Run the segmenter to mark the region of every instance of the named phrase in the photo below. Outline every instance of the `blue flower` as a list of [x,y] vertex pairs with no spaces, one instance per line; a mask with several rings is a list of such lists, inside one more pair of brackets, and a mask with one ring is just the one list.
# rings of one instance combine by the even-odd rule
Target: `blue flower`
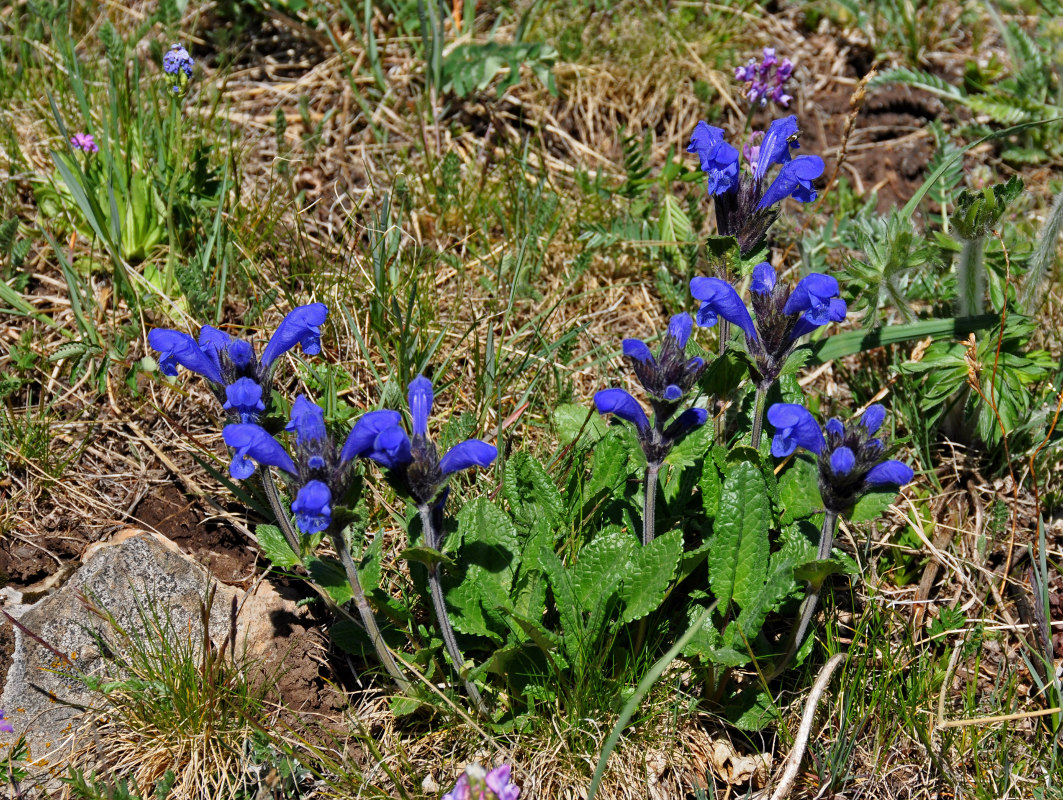
[[[148,333],[148,344],[160,353],[159,368],[166,376],[176,376],[178,364],[207,379],[213,392],[230,416],[243,422],[254,422],[265,410],[264,398],[268,398],[275,361],[281,355],[299,344],[308,355],[320,353],[320,328],[329,313],[325,304],[314,303],[295,308],[283,320],[267,344],[260,360],[256,358],[252,345],[210,325],[204,325],[200,330],[198,342],[186,333],[170,329],[154,329]],[[251,381],[260,387],[259,398],[252,399],[253,392],[246,381]],[[231,395],[230,388],[238,383],[242,386]]]
[[705,121],[699,121],[691,137],[687,152],[699,155],[701,170],[708,175],[708,194],[717,195],[737,189],[739,170],[739,151],[723,140],[724,132],[720,128],[709,126]]
[[753,179],[758,183],[763,180],[769,167],[776,164],[784,164],[791,160],[790,148],[798,148],[797,136],[799,132],[796,115],[791,115],[783,118],[774,120],[770,125],[761,142],[756,167],[753,173]]
[[327,530],[331,521],[331,508],[332,494],[327,484],[319,480],[310,480],[298,490],[296,498],[291,505],[291,509],[296,518],[297,525],[304,534],[310,535]]
[[650,429],[649,420],[645,412],[634,397],[624,390],[616,387],[599,391],[594,396],[594,404],[601,415],[612,414],[633,424],[640,433],[647,433]]
[[884,460],[885,449],[881,440],[873,437],[885,418],[885,409],[880,405],[872,405],[859,420],[853,420],[847,425],[836,419],[829,420],[825,426],[825,437],[813,415],[800,405],[783,403],[771,406],[767,412],[768,421],[777,429],[772,441],[772,454],[777,457],[787,457],[800,447],[818,455],[819,488],[826,510],[837,513],[847,512],[871,488],[905,485],[913,479],[915,473],[909,466],[898,460]]
[[758,294],[771,294],[776,284],[777,280],[776,272],[769,262],[761,262],[754,267],[752,273],[752,279],[750,287],[750,292]]
[[226,426],[223,431],[223,439],[228,446],[235,449],[229,471],[233,478],[242,480],[251,476],[255,470],[255,463],[280,468],[292,476],[297,475],[297,469],[286,449],[264,429],[259,425],[251,423],[233,423]]
[[351,460],[358,457],[367,457],[375,450],[377,437],[386,429],[399,427],[401,422],[401,414],[394,410],[384,409],[365,413],[356,422],[346,440],[341,451],[341,460]]
[[757,335],[753,321],[745,305],[732,285],[726,281],[716,278],[694,277],[690,283],[690,290],[694,298],[702,301],[697,314],[697,322],[701,327],[714,327],[720,316],[740,329],[745,333],[747,341],[756,341]]
[[[816,200],[817,193],[811,182],[823,175],[825,162],[817,155],[802,155],[783,165],[775,179],[764,193],[757,205],[757,209],[765,209],[775,205],[789,196],[800,202],[808,203]],[[763,159],[757,165],[763,164]]]
[[300,394],[294,401],[290,415],[290,420],[285,427],[285,431],[294,432],[297,445],[305,445],[314,441],[324,439],[327,435],[323,409]]
[[445,498],[446,480],[455,472],[475,467],[489,467],[497,457],[497,448],[479,439],[471,439],[456,445],[440,458],[434,444],[427,436],[428,419],[435,399],[431,380],[419,374],[408,386],[408,398],[413,434],[411,438],[399,424],[400,418],[397,412],[371,412],[357,422],[343,450],[357,453],[385,467],[393,483],[420,507],[434,504],[441,497]]
[[170,75],[177,76],[179,72],[183,72],[186,77],[192,77],[194,62],[186,49],[182,45],[174,43],[170,48],[163,56],[163,66],[164,72]]

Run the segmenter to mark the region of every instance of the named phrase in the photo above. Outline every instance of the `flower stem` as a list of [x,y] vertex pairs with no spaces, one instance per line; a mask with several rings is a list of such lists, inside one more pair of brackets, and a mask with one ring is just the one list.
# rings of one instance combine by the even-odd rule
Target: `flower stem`
[[[798,623],[791,631],[786,652],[767,677],[768,682],[779,676],[789,666],[799,649],[817,606],[822,583],[816,586],[808,582],[806,598],[802,604]],[[838,513],[827,510],[825,516],[817,551],[817,560],[823,561],[830,556],[838,519]]]
[[768,389],[758,385],[756,391],[754,408],[753,413],[752,446],[755,450],[759,450],[765,411],[765,400]]
[[[431,564],[428,569],[430,589],[436,618],[446,647],[456,671],[463,682],[470,698],[478,713],[485,717],[489,717],[488,709],[479,691],[473,682],[467,678],[464,669],[464,658],[458,646],[455,634],[448,617],[439,574],[438,564]],[[434,549],[439,549],[439,533],[435,527],[430,506],[424,503],[418,507],[427,543]]]
[[267,465],[260,468],[264,490],[270,506],[278,525],[288,544],[302,562],[302,552],[300,539],[294,528],[288,515],[284,510],[280,500],[278,491],[270,469]]
[[356,566],[342,533],[334,524],[329,526],[329,533],[345,570],[348,581],[352,589],[354,603],[359,612],[364,626],[383,665],[395,681],[401,691],[406,692],[411,684],[399,667],[392,653],[387,648],[359,580]]
[[644,546],[650,544],[655,537],[655,504],[659,470],[661,465],[657,463],[648,463],[646,468],[642,542]]
[[957,290],[957,298],[956,309],[958,316],[968,316],[980,314],[984,308],[985,278],[984,257],[985,237],[980,236],[973,239],[964,241],[956,266]]

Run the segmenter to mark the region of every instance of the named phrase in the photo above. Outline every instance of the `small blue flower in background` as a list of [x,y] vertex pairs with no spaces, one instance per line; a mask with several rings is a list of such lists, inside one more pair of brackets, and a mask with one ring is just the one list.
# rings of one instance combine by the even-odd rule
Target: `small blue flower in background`
[[[740,171],[740,156],[738,151],[724,140],[724,130],[700,121],[693,132],[687,151],[699,155],[701,169],[708,176],[708,193],[714,197],[718,231],[721,236],[733,236],[737,239],[743,258],[759,248],[778,213],[778,205],[788,197],[805,203],[814,201],[818,195],[812,183],[824,172],[824,164],[820,156],[810,155],[793,156],[791,150],[799,148],[797,117],[792,115],[773,121],[762,137],[756,132],[743,147],[751,172]],[[768,171],[778,164],[779,170],[772,182],[767,183]]]
[[[394,411],[369,412],[356,423],[344,451],[350,447],[351,455],[368,458],[384,467],[395,485],[409,496],[418,507],[432,505],[442,494],[450,474],[474,467],[489,467],[497,456],[497,448],[479,439],[470,439],[454,446],[440,459],[435,444],[427,437],[427,425],[434,401],[432,381],[420,374],[408,386],[408,397],[413,433],[410,437],[400,424],[400,415]],[[430,547],[438,547],[439,542],[429,542]]]
[[442,800],[517,800],[520,794],[520,788],[515,784],[510,782],[511,767],[506,763],[487,772],[480,764],[469,764],[457,781],[453,790],[443,795]]
[[798,447],[818,455],[819,486],[825,509],[835,513],[845,513],[866,493],[872,489],[903,486],[913,479],[914,471],[900,460],[884,460],[885,446],[877,434],[885,418],[885,408],[878,404],[870,406],[860,419],[844,424],[838,419],[830,419],[822,430],[808,409],[798,404],[777,403],[768,408],[767,419],[777,429],[770,448],[775,457],[789,457]]
[[154,329],[148,333],[148,344],[160,354],[158,360],[160,371],[167,376],[177,376],[179,365],[207,379],[213,392],[231,419],[246,423],[255,422],[264,411],[275,363],[279,357],[299,344],[307,355],[320,354],[321,327],[329,313],[325,304],[315,303],[296,308],[283,319],[258,360],[251,344],[208,325],[201,328],[198,341],[185,332],[169,329]]
[[234,451],[229,471],[233,478],[241,480],[251,477],[258,465],[275,467],[286,473],[295,496],[291,509],[301,532],[309,535],[327,530],[331,521],[333,500],[344,497],[350,487],[354,459],[361,455],[360,446],[366,435],[368,426],[380,427],[397,424],[400,418],[397,413],[388,411],[367,412],[352,429],[339,452],[327,431],[323,409],[300,394],[293,404],[286,429],[292,436],[291,448],[287,448],[262,427],[254,423],[233,423],[226,425],[223,431],[223,440]]
[[684,352],[694,324],[689,314],[683,313],[672,317],[656,357],[643,341],[636,339],[623,339],[623,352],[649,397],[654,413],[653,425],[637,400],[623,389],[613,388],[599,391],[593,396],[596,407],[600,414],[612,414],[633,424],[649,464],[659,465],[677,440],[706,421],[707,413],[704,409],[689,408],[668,424],[707,366],[701,357],[687,358]]
[[820,273],[812,273],[802,278],[791,292],[787,285],[778,282],[774,268],[767,261],[754,266],[750,290],[755,322],[732,284],[718,278],[696,277],[690,281],[691,294],[701,302],[696,318],[699,326],[713,327],[721,317],[742,330],[748,351],[755,361],[757,374],[753,377],[764,390],[777,380],[784,364],[801,337],[826,324],[844,320],[847,310],[845,302],[838,296],[840,289],[836,278]]
[[170,76],[172,91],[179,94],[193,75],[194,62],[186,48],[179,44],[174,43],[164,55],[162,61],[164,73]]

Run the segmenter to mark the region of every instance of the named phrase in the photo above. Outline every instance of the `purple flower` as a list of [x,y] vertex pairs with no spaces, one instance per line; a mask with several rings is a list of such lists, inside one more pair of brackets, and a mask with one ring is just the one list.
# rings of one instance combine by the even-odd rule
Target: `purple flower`
[[739,154],[735,148],[723,140],[723,130],[709,125],[705,121],[699,121],[691,137],[687,152],[699,155],[701,169],[708,175],[708,194],[716,195],[731,191],[737,187],[739,170]]
[[174,43],[170,48],[163,56],[163,69],[165,73],[174,76],[178,76],[182,72],[188,79],[192,76],[194,64],[193,60],[186,49],[182,45]]
[[397,412],[387,412],[395,416],[384,417],[382,412],[371,412],[356,424],[344,448],[376,462],[388,470],[394,483],[420,506],[432,504],[441,494],[450,475],[475,466],[488,467],[497,457],[497,448],[479,439],[471,439],[456,445],[440,458],[435,445],[427,436],[427,425],[434,401],[434,393],[431,381],[419,374],[407,387],[413,434],[411,438],[400,425]]
[[767,412],[768,421],[777,429],[772,441],[772,454],[777,457],[788,457],[798,446],[818,455],[819,487],[826,510],[838,513],[845,513],[865,494],[873,488],[905,485],[913,479],[914,473],[909,466],[898,460],[883,460],[885,449],[881,440],[873,437],[884,420],[886,410],[880,405],[872,405],[860,419],[843,425],[838,419],[830,419],[822,432],[813,415],[800,405],[780,403],[770,407]]
[[98,152],[99,148],[94,139],[93,134],[81,133],[75,133],[70,140],[70,144],[76,149],[88,154],[93,154]]
[[4,710],[0,710],[0,732],[10,733],[14,733],[14,729],[10,722],[6,718]]
[[748,85],[746,96],[752,105],[764,105],[770,100],[786,108],[793,97],[785,93],[785,85],[793,75],[793,63],[787,58],[779,59],[774,48],[764,47],[761,62],[751,59],[745,66],[734,68],[735,79]]
[[326,483],[315,479],[308,482],[299,489],[296,498],[291,505],[291,509],[296,518],[297,525],[305,534],[310,535],[328,530],[331,519],[331,509],[330,505],[332,498],[331,491]]
[[817,155],[802,155],[784,164],[775,179],[767,189],[757,205],[757,209],[765,209],[778,203],[788,197],[792,197],[800,202],[814,202],[818,195],[811,182],[823,175],[824,161]]
[[[152,329],[148,335],[148,344],[160,354],[158,361],[161,373],[176,377],[178,364],[207,379],[213,392],[231,419],[253,423],[265,410],[265,401],[269,396],[275,362],[279,356],[299,344],[307,355],[320,353],[320,329],[328,314],[327,307],[319,302],[294,308],[282,321],[264,349],[261,359],[257,359],[252,345],[210,325],[200,328],[198,342],[185,332],[169,329]],[[257,396],[251,384],[258,385]]]
[[442,800],[517,800],[520,794],[520,788],[510,781],[511,767],[506,763],[487,772],[480,764],[471,764],[466,767],[451,791],[443,795]]

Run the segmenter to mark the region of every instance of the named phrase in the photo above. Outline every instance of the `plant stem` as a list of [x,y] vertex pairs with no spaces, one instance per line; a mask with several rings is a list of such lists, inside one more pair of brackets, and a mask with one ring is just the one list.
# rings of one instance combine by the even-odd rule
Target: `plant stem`
[[760,386],[756,388],[755,403],[753,413],[752,446],[755,450],[759,450],[762,433],[764,415],[765,411],[765,400],[768,389]]
[[[431,564],[428,569],[431,594],[436,617],[445,645],[458,675],[464,683],[467,692],[478,713],[485,717],[489,717],[488,709],[479,691],[473,682],[466,677],[464,669],[464,658],[457,643],[456,637],[448,617],[439,574],[438,564]],[[430,506],[426,504],[418,506],[427,544],[434,549],[439,549],[439,532],[435,529]]]
[[401,691],[406,692],[410,687],[410,682],[399,667],[393,655],[385,644],[358,578],[357,569],[342,533],[335,525],[329,525],[329,533],[342,563],[352,590],[354,603],[360,614],[362,621],[382,664],[393,678]]
[[642,541],[644,546],[650,544],[655,537],[655,503],[660,463],[647,463],[645,478],[645,488]]
[[985,237],[980,236],[974,239],[964,241],[956,266],[957,290],[957,314],[962,317],[976,315],[982,313],[984,306],[985,281],[984,256]]
[[[767,678],[768,682],[779,676],[789,666],[799,649],[817,606],[822,584],[815,586],[808,582],[806,598],[802,604],[798,623],[791,631],[786,652]],[[817,551],[817,560],[826,560],[830,555],[838,519],[837,512],[826,511]]]
[[299,536],[294,529],[288,515],[284,510],[279,498],[279,494],[270,469],[267,465],[260,468],[262,483],[271,509],[276,519],[278,525],[288,544],[296,555],[302,560],[302,550]]

